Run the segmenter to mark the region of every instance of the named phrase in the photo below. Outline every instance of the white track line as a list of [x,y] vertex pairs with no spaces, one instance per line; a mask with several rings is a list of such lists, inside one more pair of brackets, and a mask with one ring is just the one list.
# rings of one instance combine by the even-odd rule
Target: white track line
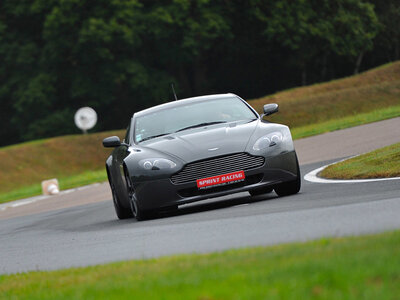
[[58,196],[59,196],[73,192],[83,190],[89,188],[93,186],[99,185],[102,183],[96,183],[84,186],[66,190],[62,191],[58,194],[52,196],[48,195],[44,196],[44,195],[35,197],[18,200],[10,202],[7,202],[3,204],[0,204],[0,211],[4,211],[8,208],[13,208],[33,203],[50,198],[59,199]]
[[400,180],[400,177],[383,178],[361,179],[342,180],[332,179],[327,179],[319,177],[318,178],[318,173],[319,173],[327,167],[329,166],[349,159],[354,157],[356,156],[353,156],[348,158],[332,163],[316,169],[308,173],[304,176],[304,179],[310,182],[317,183],[361,183],[372,182],[383,181],[396,180]]

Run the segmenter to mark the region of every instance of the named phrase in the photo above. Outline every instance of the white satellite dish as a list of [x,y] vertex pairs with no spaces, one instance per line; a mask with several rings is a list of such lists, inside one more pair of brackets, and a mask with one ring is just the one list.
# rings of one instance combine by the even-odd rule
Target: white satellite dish
[[94,127],[97,121],[97,115],[94,109],[93,109],[89,107],[81,107],[75,114],[74,118],[76,126],[80,129],[85,133],[90,129]]

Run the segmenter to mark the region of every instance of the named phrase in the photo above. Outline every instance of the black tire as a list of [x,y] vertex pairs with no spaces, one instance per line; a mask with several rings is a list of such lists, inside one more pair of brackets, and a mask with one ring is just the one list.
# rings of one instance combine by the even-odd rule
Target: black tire
[[137,221],[141,221],[147,219],[149,216],[149,212],[147,211],[142,210],[138,205],[133,186],[129,177],[126,173],[125,175],[126,183],[127,183],[128,195],[130,203],[130,210],[132,215]]
[[138,207],[136,199],[134,194],[132,194],[132,196],[130,199],[131,209],[133,217],[138,221],[146,220],[149,216],[148,212],[143,210]]
[[299,165],[298,160],[296,154],[297,173],[297,177],[295,180],[277,185],[274,189],[278,196],[283,197],[281,196],[286,196],[295,194],[299,192],[301,187],[301,177]]
[[132,218],[133,216],[131,209],[127,208],[125,208],[121,205],[116,192],[114,185],[111,181],[109,181],[112,193],[114,207],[118,218],[121,219],[123,219]]
[[271,193],[273,190],[274,189],[270,187],[267,187],[258,189],[252,190],[249,191],[249,192],[251,196],[256,196],[264,194]]

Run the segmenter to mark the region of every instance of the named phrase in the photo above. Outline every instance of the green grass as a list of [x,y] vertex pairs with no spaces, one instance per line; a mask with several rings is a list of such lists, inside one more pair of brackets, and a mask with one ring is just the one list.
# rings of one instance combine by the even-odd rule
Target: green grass
[[319,175],[325,178],[340,179],[360,179],[379,178],[400,177],[400,143],[399,143],[370,152],[350,159],[330,166],[324,169]]
[[[293,138],[297,139],[332,131],[346,128],[364,124],[395,117],[400,115],[400,106],[394,106],[379,110],[335,120],[331,120],[323,123],[293,128],[292,133]],[[78,174],[74,174],[69,176],[59,176],[58,179],[62,190],[105,181],[107,178],[103,165],[105,160],[105,156],[87,168],[95,169],[91,171],[78,170]],[[11,190],[0,193],[0,203],[6,202],[38,195],[42,194],[40,181],[57,176],[48,173],[45,175],[41,172],[40,178],[36,177],[36,184],[15,186]],[[26,147],[34,145],[45,147],[46,140],[41,140],[20,145]],[[19,146],[10,146],[2,149],[13,150],[18,151]],[[78,142],[82,137],[83,141],[80,143],[84,144],[84,140],[86,136],[78,136]],[[113,134],[111,133],[103,133],[102,136]],[[117,133],[122,136],[122,131]],[[99,144],[96,143],[100,150],[101,151]],[[25,176],[23,175],[21,171],[21,177]],[[97,169],[100,165],[101,169]],[[16,179],[18,183],[20,181]]]
[[[358,75],[325,83],[292,89],[261,98],[249,101],[260,113],[264,104],[274,102],[280,104],[280,112],[267,118],[268,120],[289,125],[294,139],[300,138],[372,122],[400,116],[400,62],[395,62]],[[58,178],[61,183],[61,189],[70,188],[105,180],[105,176],[97,174],[104,168],[104,163],[111,150],[103,149],[101,142],[104,137],[111,135],[124,136],[124,130],[92,134],[67,136],[41,140],[0,148],[0,203],[41,194],[40,181],[52,178]]]
[[83,135],[73,135],[47,139],[0,148],[0,203],[41,194],[41,181],[53,178],[58,178],[61,190],[76,187],[106,180],[106,176],[104,167],[106,158],[111,151],[102,147],[102,139],[108,136],[113,135],[123,136],[124,130],[114,131]]
[[[292,130],[292,135],[294,139],[297,139],[332,131],[355,126],[395,117],[400,115],[400,106],[395,106],[367,113],[335,120],[332,120],[318,124],[294,128]],[[105,158],[103,158],[104,160],[97,162],[90,167],[94,169],[99,166],[103,168],[98,170],[86,171],[82,170],[83,173],[80,173],[69,176],[62,176],[58,178],[62,190],[81,186],[98,182],[104,182],[107,178],[103,165]],[[21,185],[16,187],[14,186],[11,191],[0,193],[0,203],[2,203],[15,200],[40,195],[42,192],[40,182],[43,180],[51,178],[51,174],[44,176],[42,173],[40,178],[35,179],[37,183],[25,186]],[[32,145],[37,145],[42,146],[47,140],[25,143],[23,146]],[[18,146],[10,146],[2,149],[13,150],[18,150]]]
[[[58,178],[60,189],[64,190],[95,183],[99,182],[103,182],[107,180],[107,175],[105,169],[93,171],[88,171],[80,174],[74,175],[67,177]],[[41,195],[42,191],[41,184],[40,183],[28,186],[24,186],[6,193],[0,194],[0,203],[2,203],[19,199],[31,197]]]
[[297,88],[292,89],[250,101],[248,102],[260,112],[264,104],[274,102],[279,104],[281,112],[268,117],[269,121],[286,124],[291,128],[295,128],[323,123],[328,121],[341,119],[371,112],[394,106],[399,106],[400,102],[400,61],[395,63],[385,65],[357,75],[324,83]]
[[231,299],[398,299],[400,292],[400,231],[360,237],[336,238],[326,238],[315,241],[274,246],[235,250],[203,255],[184,255],[145,260],[136,260],[91,267],[68,269],[50,272],[34,272],[21,274],[0,276],[0,299],[7,299]]
[[325,122],[297,127],[291,129],[293,139],[298,139],[306,137],[320,134],[333,131],[352,127],[365,124],[383,120],[392,118],[400,116],[400,106],[392,106],[387,108],[379,109],[373,111],[331,120]]

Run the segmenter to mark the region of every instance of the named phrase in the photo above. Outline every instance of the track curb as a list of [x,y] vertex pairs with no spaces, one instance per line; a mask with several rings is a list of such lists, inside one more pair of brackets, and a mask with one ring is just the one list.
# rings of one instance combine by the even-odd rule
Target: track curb
[[355,155],[326,165],[313,170],[306,174],[303,178],[307,181],[315,183],[364,183],[381,181],[400,180],[400,177],[381,178],[359,179],[350,179],[346,180],[336,179],[329,179],[321,177],[318,176],[319,173],[329,166],[345,161],[354,157],[356,157],[360,155]]

